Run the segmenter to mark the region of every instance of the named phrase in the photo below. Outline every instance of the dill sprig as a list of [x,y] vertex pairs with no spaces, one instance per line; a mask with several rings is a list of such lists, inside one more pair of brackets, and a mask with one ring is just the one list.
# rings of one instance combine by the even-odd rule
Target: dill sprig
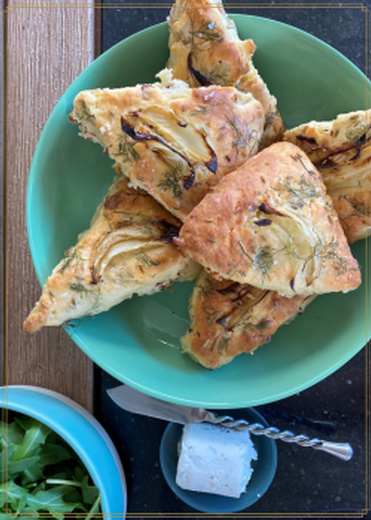
[[306,172],[313,177],[315,177],[317,176],[316,172],[312,168],[308,168],[305,163],[301,156],[297,154],[293,155],[291,155],[292,159],[296,161],[297,162],[299,162]]
[[358,125],[347,130],[345,133],[346,138],[350,141],[354,143],[358,142],[361,139],[365,136],[364,140],[367,142],[368,138],[366,134],[370,131],[371,127],[370,125],[366,126],[363,124],[358,124]]
[[210,348],[210,350],[212,353],[216,347],[219,354],[222,354],[226,352],[227,352],[228,346],[228,342],[230,341],[231,337],[226,336],[223,330],[223,333],[215,338]]
[[[241,130],[241,123],[238,117],[232,111],[232,117],[226,116],[227,121],[232,129],[233,133],[234,133],[233,146],[237,148],[245,148],[249,142],[253,134],[254,133],[248,130],[245,134]],[[256,131],[255,133],[255,141],[256,139]]]
[[118,147],[118,151],[113,155],[118,156],[119,156],[123,162],[136,162],[140,159],[140,155],[139,154],[135,149],[133,144],[128,142],[128,140],[121,136]]
[[300,179],[299,183],[297,185],[291,184],[283,184],[283,186],[287,191],[292,204],[299,207],[303,207],[305,201],[309,201],[314,198],[318,197],[317,189],[316,186],[309,181],[303,173]]
[[349,218],[354,216],[358,216],[362,215],[367,217],[371,215],[371,210],[369,206],[363,202],[360,202],[356,197],[352,197],[345,195],[342,197],[346,200],[353,210],[353,212],[346,217],[345,218]]
[[253,263],[253,259],[251,257],[247,252],[243,245],[241,240],[239,240],[238,243],[240,247],[241,251],[243,255],[244,256],[248,258],[251,263]]
[[[249,157],[251,156],[258,144],[258,137],[256,129],[251,129],[243,125],[241,121],[232,110],[232,114],[226,116],[227,126],[222,127],[218,140],[222,140],[227,134],[232,134],[232,141],[231,146],[235,153],[235,159],[234,164],[235,164],[241,151],[245,151],[247,149]],[[229,167],[234,167],[231,163]]]
[[155,267],[161,264],[161,263],[162,262],[153,260],[145,251],[141,251],[135,255],[136,258],[138,262],[146,267]]
[[58,273],[64,273],[64,272],[67,268],[72,267],[73,260],[74,261],[76,261],[75,269],[79,267],[84,260],[78,253],[78,249],[74,248],[71,253],[67,255],[58,271]]
[[183,168],[182,165],[179,164],[171,170],[166,171],[163,176],[162,180],[156,185],[164,191],[168,191],[172,192],[172,193],[175,198],[182,199],[183,195],[183,188],[181,184]]
[[[321,239],[318,239],[317,243],[313,246],[312,253],[308,257],[304,258],[300,257],[297,255],[294,257],[303,261],[303,265],[302,270],[304,270],[306,266],[309,262],[315,258],[326,260],[334,261],[337,268],[343,273],[348,272],[348,260],[340,255],[339,256],[338,249],[339,246],[337,237],[335,237],[327,243],[323,243]],[[292,254],[293,253],[286,248],[286,250]]]
[[218,353],[221,354],[224,352],[226,352],[228,348],[228,342],[229,342],[231,338],[226,336],[223,333],[222,336],[220,338],[218,346]]
[[314,248],[313,255],[314,257],[318,257],[325,260],[330,260],[335,261],[336,267],[343,273],[347,272],[348,268],[348,262],[346,258],[339,255],[338,250],[339,245],[337,237],[334,237],[330,242],[323,244],[320,239]]
[[218,315],[218,311],[213,307],[212,306],[208,306],[203,309],[206,315],[206,321],[209,326],[212,326],[216,319]]
[[209,71],[208,76],[209,80],[213,83],[217,85],[224,86],[230,86],[231,84],[230,77],[230,73],[228,68],[226,64],[222,62],[218,64],[213,68]]
[[263,279],[267,276],[269,280],[269,272],[274,264],[273,258],[274,254],[273,248],[267,245],[262,247],[256,252],[253,263],[254,268],[258,270],[261,274]]
[[68,283],[70,290],[83,295],[88,298],[93,300],[92,303],[86,313],[80,317],[78,322],[72,325],[67,324],[74,328],[82,326],[88,323],[93,317],[92,315],[98,314],[100,311],[101,296],[100,291],[100,287],[95,284],[94,286],[94,290],[91,291],[87,288],[80,282],[74,282]]
[[197,24],[195,17],[191,17],[191,28],[190,33],[192,37],[192,47],[196,46],[194,41],[198,39],[204,42],[215,43],[223,39],[223,34],[219,30],[214,21],[202,21]]
[[273,123],[275,119],[278,115],[278,111],[277,110],[275,111],[271,111],[266,114],[264,125],[264,129],[263,127],[264,133],[270,125],[273,124]]
[[212,103],[207,105],[206,105],[202,108],[201,108],[196,111],[189,113],[189,116],[193,117],[203,115],[207,113],[212,110],[216,109],[224,105],[221,103]]
[[269,319],[265,319],[258,323],[254,323],[248,322],[243,324],[243,327],[245,330],[250,329],[254,329],[260,332],[262,332],[268,329],[271,325],[271,321]]
[[68,285],[71,290],[79,293],[89,293],[90,291],[80,282],[70,282]]
[[215,285],[211,277],[207,276],[202,280],[202,282],[199,287],[204,297],[207,296],[215,290]]
[[85,101],[84,100],[80,100],[80,104],[78,112],[80,120],[82,121],[87,120],[95,119],[95,116],[92,114],[91,113]]

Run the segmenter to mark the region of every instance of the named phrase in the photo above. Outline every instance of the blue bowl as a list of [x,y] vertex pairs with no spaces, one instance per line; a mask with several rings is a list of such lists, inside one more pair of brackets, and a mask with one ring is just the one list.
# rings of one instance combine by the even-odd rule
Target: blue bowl
[[[178,458],[178,444],[182,435],[183,425],[171,423],[166,429],[163,435],[160,447],[160,462],[162,471],[166,481],[175,494],[188,505],[199,511],[207,513],[231,513],[246,509],[261,498],[271,485],[276,471],[277,463],[277,450],[275,441],[266,437],[250,435],[258,455],[257,461],[252,461],[253,473],[245,491],[239,499],[210,494],[185,490],[176,485],[176,474]],[[229,411],[223,410],[222,414],[232,415],[236,419],[244,419],[251,424],[259,423],[266,427],[270,426],[254,408]]]
[[104,519],[125,519],[127,501],[125,476],[119,456],[109,436],[97,420],[82,407],[75,402],[59,393],[42,388],[31,386],[8,386],[1,388],[1,407],[33,417],[48,426],[64,439],[81,459],[101,494],[101,506]]

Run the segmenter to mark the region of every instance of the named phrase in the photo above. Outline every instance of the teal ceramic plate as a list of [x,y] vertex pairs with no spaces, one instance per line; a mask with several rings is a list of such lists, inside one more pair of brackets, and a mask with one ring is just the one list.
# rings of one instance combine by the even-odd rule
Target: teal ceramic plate
[[[178,443],[182,435],[183,425],[170,423],[165,431],[160,446],[160,462],[162,471],[166,481],[175,494],[188,505],[200,511],[210,513],[228,513],[240,511],[249,507],[261,498],[268,489],[272,482],[276,471],[277,463],[277,449],[275,441],[263,436],[250,436],[253,442],[258,455],[257,461],[252,461],[253,474],[245,492],[238,499],[211,494],[194,492],[182,489],[175,483],[178,458]],[[262,416],[254,409],[231,411],[223,410],[223,414],[233,414],[235,419],[243,419],[252,424],[259,423],[268,428],[268,424]]]
[[[114,377],[146,393],[169,401],[211,408],[242,408],[270,402],[292,395],[320,381],[343,365],[363,347],[367,340],[365,321],[366,285],[364,281],[359,289],[348,294],[333,294],[319,297],[291,324],[280,329],[269,344],[257,350],[253,356],[244,355],[214,372],[205,369],[180,352],[179,338],[186,330],[188,317],[187,306],[192,284],[175,284],[172,292],[167,290],[150,297],[134,298],[74,328],[66,327],[68,334],[91,359]],[[78,234],[88,227],[96,206],[101,202],[113,178],[110,159],[102,153],[101,147],[78,136],[78,129],[67,120],[75,94],[86,88],[127,86],[155,80],[155,74],[166,64],[168,30],[165,22],[136,34],[112,48],[89,66],[72,84],[55,107],[43,131],[35,152],[30,173],[27,196],[27,227],[31,252],[38,279],[42,284],[68,248],[75,243]],[[257,45],[255,63],[279,102],[279,107],[288,128],[309,120],[333,119],[338,113],[366,108],[366,99],[370,99],[371,88],[364,75],[344,57],[322,42],[301,31],[283,24],[261,18],[238,15],[235,17],[241,38],[253,38]],[[365,241],[351,248],[359,261],[365,278]]]

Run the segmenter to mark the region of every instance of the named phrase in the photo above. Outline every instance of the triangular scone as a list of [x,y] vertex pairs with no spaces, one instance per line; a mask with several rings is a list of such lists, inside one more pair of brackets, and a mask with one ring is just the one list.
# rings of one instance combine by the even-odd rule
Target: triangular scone
[[289,298],[281,296],[276,292],[257,288],[250,285],[223,280],[218,280],[203,269],[196,282],[189,304],[190,326],[186,335],[181,338],[181,344],[183,351],[187,353],[195,360],[207,368],[214,369],[226,364],[241,353],[251,353],[257,348],[267,342],[282,324],[292,321],[316,297],[312,296],[296,296]]
[[192,89],[182,81],[173,81],[168,70],[161,75],[162,83],[110,90],[98,89],[79,93],[75,99],[71,119],[80,125],[83,137],[100,142],[109,156],[121,165],[123,173],[129,177],[133,186],[144,189],[182,221],[219,179],[231,171],[257,152],[264,125],[264,116],[261,105],[249,94],[244,94],[233,88],[212,87]]
[[197,264],[183,255],[177,246],[172,243],[172,237],[177,234],[181,223],[145,192],[135,190],[129,187],[127,178],[121,175],[117,177],[103,203],[98,207],[89,229],[80,235],[77,244],[66,252],[66,256],[55,268],[44,286],[41,297],[24,323],[24,329],[30,332],[34,332],[45,326],[59,325],[69,320],[96,314],[107,310],[135,294],[142,295],[155,293],[175,281],[192,279],[200,272]]
[[260,288],[274,290],[285,296],[318,294],[336,291],[347,292],[359,286],[361,279],[358,263],[353,257],[331,200],[327,195],[320,175],[303,151],[291,143],[281,142],[272,145],[247,161],[243,166],[226,176],[203,200],[192,212],[181,229],[178,243],[182,245],[184,252],[190,255],[210,271],[223,278],[253,285]]
[[277,100],[269,91],[254,65],[252,59],[256,46],[251,39],[243,41],[239,39],[235,24],[225,13],[221,0],[176,0],[168,18],[170,33],[169,43],[170,57],[167,66],[173,70],[174,77],[185,81],[194,87],[213,84],[227,86],[233,86],[243,92],[249,92],[262,103],[265,114],[265,132],[260,146],[266,146],[279,139],[284,129],[284,125],[277,109]]
[[358,111],[339,115],[334,121],[320,122],[313,121],[299,126],[285,133],[284,139],[295,144],[305,151],[320,172],[328,193],[332,199],[349,244],[365,238],[371,234],[371,110],[366,111]]

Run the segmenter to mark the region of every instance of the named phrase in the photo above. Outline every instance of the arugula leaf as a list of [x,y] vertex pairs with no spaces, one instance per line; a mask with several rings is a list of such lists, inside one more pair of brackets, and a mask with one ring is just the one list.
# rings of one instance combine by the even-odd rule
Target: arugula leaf
[[[32,458],[37,459],[35,463],[31,466],[23,470],[20,476],[22,486],[26,486],[27,484],[31,484],[35,482],[40,480],[43,476],[42,468],[40,466],[40,457],[38,456]],[[18,461],[20,462],[14,463],[17,464],[22,461]]]
[[[83,503],[83,497],[81,491],[81,486],[77,487],[70,486],[70,490],[65,494],[64,499],[68,502],[79,502]],[[83,507],[84,511],[87,511],[87,508]]]
[[0,454],[0,462],[1,466],[0,473],[0,481],[2,482],[6,481],[10,477],[14,476],[34,466],[38,463],[39,457],[37,456],[30,457],[25,459],[13,462],[9,459],[7,450]]
[[0,485],[0,507],[4,508],[7,507],[12,507],[14,511],[17,511],[20,502],[22,498],[26,498],[28,494],[27,490],[19,486],[12,480],[10,480]]
[[82,481],[82,493],[83,499],[86,504],[93,504],[97,498],[98,494],[98,490],[96,486],[89,485],[89,476],[87,475],[86,474]]
[[[12,517],[22,520],[28,518],[41,518],[48,514],[58,520],[64,520],[66,514],[73,513],[77,519],[88,520],[96,517],[100,510],[100,503],[101,499],[98,488],[92,484],[91,478],[81,461],[68,444],[47,426],[32,418],[14,412],[12,422],[8,423],[0,422],[0,481],[4,482],[0,489],[0,520],[7,520]],[[4,513],[7,509],[11,515]]]
[[68,513],[73,511],[77,507],[81,505],[80,503],[69,503],[64,500],[64,496],[69,489],[69,487],[65,485],[61,485],[45,491],[40,491],[34,495],[28,497],[27,504],[32,507],[38,511],[42,510],[46,510],[52,514],[57,513]]
[[83,479],[85,474],[83,470],[80,466],[76,466],[76,468],[74,470],[74,476],[75,480],[82,482]]
[[6,422],[0,421],[0,431],[2,432],[1,443],[1,450],[8,447],[10,445],[14,444],[18,444],[22,441],[23,437],[23,429],[15,422],[8,424]]
[[73,454],[67,449],[64,446],[56,444],[49,444],[49,443],[42,446],[39,456],[39,463],[42,468],[49,465],[53,465],[73,458]]
[[26,429],[24,437],[21,443],[17,445],[14,450],[14,454],[12,458],[13,461],[16,461],[26,457],[34,455],[39,453],[41,446],[45,441],[47,436],[51,431],[49,427],[32,418],[27,418],[22,421],[23,427]]
[[89,520],[93,518],[94,518],[95,514],[99,513],[99,505],[101,500],[101,496],[99,495],[96,499],[89,513],[86,517],[85,520]]

